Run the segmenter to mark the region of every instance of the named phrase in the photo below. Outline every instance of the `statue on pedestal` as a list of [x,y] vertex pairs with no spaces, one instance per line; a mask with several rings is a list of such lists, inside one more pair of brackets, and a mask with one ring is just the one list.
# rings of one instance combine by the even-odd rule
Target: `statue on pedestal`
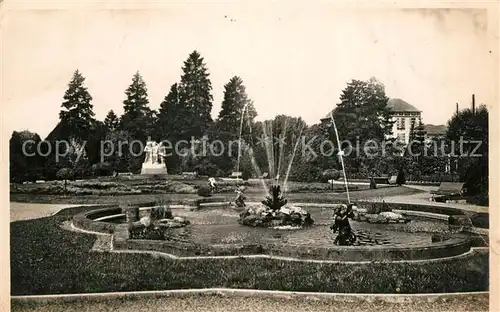
[[144,161],[141,172],[141,174],[167,174],[166,166],[163,164],[162,159],[166,156],[165,149],[162,143],[160,144],[156,142],[152,141],[148,141],[144,150],[145,154],[146,153]]

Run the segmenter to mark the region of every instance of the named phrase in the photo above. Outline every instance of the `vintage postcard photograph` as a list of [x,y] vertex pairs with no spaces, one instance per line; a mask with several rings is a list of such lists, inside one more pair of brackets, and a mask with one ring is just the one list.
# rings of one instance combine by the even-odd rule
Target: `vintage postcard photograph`
[[495,311],[490,280],[495,274],[491,260],[500,246],[490,245],[490,207],[495,207],[494,151],[498,151],[498,3],[368,3],[304,1],[286,2],[92,2],[50,2],[6,1],[2,5],[2,131],[4,135],[5,221],[5,311],[330,311]]

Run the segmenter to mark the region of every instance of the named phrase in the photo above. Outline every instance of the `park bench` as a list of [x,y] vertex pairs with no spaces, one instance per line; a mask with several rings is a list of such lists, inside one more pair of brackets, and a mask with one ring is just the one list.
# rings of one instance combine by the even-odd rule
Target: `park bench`
[[242,176],[242,172],[232,172],[230,176],[228,177],[233,178],[240,178]]
[[432,196],[431,200],[434,201],[445,201],[449,199],[454,199],[461,198],[463,194],[464,190],[464,183],[462,182],[441,182],[440,186],[439,186],[438,190],[429,192]]
[[116,175],[119,176],[131,176],[134,174],[130,172],[117,172]]
[[198,172],[182,172],[182,177],[187,178],[196,178],[198,174],[196,173]]
[[114,171],[112,175],[114,179],[115,178],[121,178],[125,177],[129,179],[131,179],[133,175],[131,172],[120,172]]
[[389,177],[387,176],[378,176],[380,177],[375,177],[373,178],[376,184],[389,184]]

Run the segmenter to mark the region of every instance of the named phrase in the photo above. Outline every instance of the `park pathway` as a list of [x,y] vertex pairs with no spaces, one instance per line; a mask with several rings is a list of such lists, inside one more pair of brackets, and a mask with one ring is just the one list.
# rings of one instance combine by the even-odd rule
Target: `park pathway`
[[26,203],[10,202],[10,221],[12,222],[16,221],[36,219],[50,216],[56,213],[60,210],[64,208],[79,206],[83,205],[59,204],[48,204],[30,203]]
[[[413,194],[389,196],[384,196],[382,199],[389,203],[417,204],[428,205],[439,207],[449,207],[464,210],[464,211],[488,213],[488,207],[466,204],[442,203],[429,201],[430,196],[430,191],[438,188],[434,186],[406,185],[405,187],[419,190],[423,192]],[[41,218],[53,215],[63,208],[82,206],[82,204],[47,204],[10,202],[10,218],[11,222]],[[373,200],[381,200],[381,197],[373,197]]]
[[405,187],[419,190],[424,192],[412,194],[404,195],[400,195],[385,197],[384,200],[389,203],[419,204],[432,206],[439,207],[449,207],[471,212],[482,213],[488,213],[489,209],[488,207],[481,206],[469,204],[448,203],[444,203],[429,201],[431,197],[430,191],[439,189],[437,186],[408,185],[405,185]]

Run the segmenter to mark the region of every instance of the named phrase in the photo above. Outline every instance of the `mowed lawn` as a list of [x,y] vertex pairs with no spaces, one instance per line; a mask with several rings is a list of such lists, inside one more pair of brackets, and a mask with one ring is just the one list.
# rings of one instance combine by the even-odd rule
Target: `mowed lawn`
[[296,311],[325,312],[348,311],[352,312],[371,311],[382,311],[389,312],[402,311],[425,312],[460,311],[489,311],[489,299],[487,294],[479,297],[464,296],[446,301],[428,302],[423,298],[420,300],[416,299],[411,302],[399,303],[393,303],[378,301],[366,301],[360,300],[353,302],[338,302],[331,300],[322,300],[299,298],[290,298],[276,297],[272,298],[252,297],[241,297],[237,295],[228,296],[222,295],[204,295],[194,294],[180,297],[119,299],[105,299],[97,301],[59,302],[33,304],[29,303],[14,303],[11,311],[40,312],[75,312],[86,311],[99,312],[110,311],[110,307],[117,311],[124,312],[151,311],[176,312],[257,312],[261,311],[270,312],[289,312]]

